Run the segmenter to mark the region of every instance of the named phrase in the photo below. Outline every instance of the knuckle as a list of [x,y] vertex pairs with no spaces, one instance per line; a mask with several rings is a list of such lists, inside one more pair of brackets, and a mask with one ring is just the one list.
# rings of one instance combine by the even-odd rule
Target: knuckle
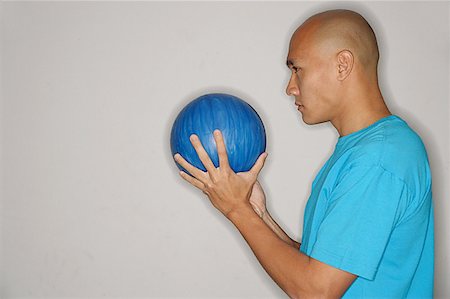
[[232,178],[231,177],[233,173],[231,169],[232,168],[226,167],[225,167],[223,171],[223,173],[226,179]]
[[230,177],[230,172],[229,172],[225,170],[224,171],[222,175],[223,177],[224,182],[225,181],[229,181],[229,180],[231,176]]
[[216,176],[212,176],[211,178],[211,182],[214,184],[216,184],[220,182],[220,177]]

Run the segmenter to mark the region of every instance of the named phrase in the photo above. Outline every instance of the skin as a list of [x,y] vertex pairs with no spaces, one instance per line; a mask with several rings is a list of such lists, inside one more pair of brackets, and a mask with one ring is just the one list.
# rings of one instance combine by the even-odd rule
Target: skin
[[[364,128],[390,114],[379,89],[377,77],[378,50],[375,37],[369,25],[359,14],[344,10],[334,10],[315,15],[304,22],[294,33],[290,41],[287,64],[291,71],[291,76],[285,92],[293,97],[304,122],[311,125],[330,121],[341,137]],[[311,258],[298,250],[300,243],[294,241],[277,225],[266,209],[264,192],[257,180],[268,154],[263,153],[249,172],[234,173],[230,167],[221,131],[215,130],[214,137],[218,151],[220,165],[216,169],[197,136],[192,135],[190,140],[207,171],[205,172],[192,166],[179,153],[174,156],[175,161],[189,171],[193,176],[180,172],[181,177],[207,195],[213,205],[236,226],[265,270],[278,285],[292,298],[340,298],[358,276],[333,267]]]
[[293,35],[290,43],[287,64],[291,71],[291,77],[286,90],[287,94],[294,97],[296,105],[300,107],[300,111],[304,122],[311,125],[330,121],[341,137],[364,128],[378,120],[391,114],[384,101],[378,84],[377,65],[379,56],[375,37],[370,27],[362,17],[354,12],[342,10],[336,10],[323,13],[313,16],[298,28]]

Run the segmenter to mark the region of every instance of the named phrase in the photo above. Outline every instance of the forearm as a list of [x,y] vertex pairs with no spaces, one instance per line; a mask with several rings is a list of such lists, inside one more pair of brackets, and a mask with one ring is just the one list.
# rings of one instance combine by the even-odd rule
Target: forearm
[[269,227],[278,237],[289,245],[295,247],[293,248],[299,249],[301,244],[297,242],[290,238],[283,230],[273,219],[267,210],[262,216],[262,219]]
[[242,209],[233,213],[229,218],[237,228],[251,248],[258,260],[266,271],[279,286],[291,297],[310,297],[317,294],[314,289],[315,286],[311,279],[310,270],[310,258],[302,253],[277,235],[252,210]]

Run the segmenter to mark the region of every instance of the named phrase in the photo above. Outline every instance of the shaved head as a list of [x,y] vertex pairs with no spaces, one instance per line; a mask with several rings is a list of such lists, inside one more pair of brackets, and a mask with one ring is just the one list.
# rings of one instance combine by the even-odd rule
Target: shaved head
[[314,124],[331,121],[340,133],[346,132],[355,120],[366,121],[389,113],[379,88],[377,70],[379,55],[376,37],[370,25],[360,14],[349,10],[330,10],[311,16],[295,31],[290,41],[287,64],[292,73],[286,89],[288,95],[295,97],[295,103],[302,115],[303,121],[308,124]]
[[330,10],[314,15],[305,21],[295,32],[291,40],[291,46],[295,45],[303,48],[307,47],[319,53],[324,54],[332,52],[337,53],[343,50],[347,50],[352,53],[357,63],[364,69],[371,72],[375,71],[378,63],[379,55],[377,43],[375,35],[371,27],[365,19],[359,14],[355,12],[347,10]]

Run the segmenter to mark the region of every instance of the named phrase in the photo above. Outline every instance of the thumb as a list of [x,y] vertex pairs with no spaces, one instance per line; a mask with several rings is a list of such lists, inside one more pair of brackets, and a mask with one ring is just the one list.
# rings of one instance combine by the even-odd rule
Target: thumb
[[256,177],[258,176],[263,167],[265,163],[266,157],[267,159],[268,154],[269,153],[265,152],[260,155],[255,163],[249,172]]

